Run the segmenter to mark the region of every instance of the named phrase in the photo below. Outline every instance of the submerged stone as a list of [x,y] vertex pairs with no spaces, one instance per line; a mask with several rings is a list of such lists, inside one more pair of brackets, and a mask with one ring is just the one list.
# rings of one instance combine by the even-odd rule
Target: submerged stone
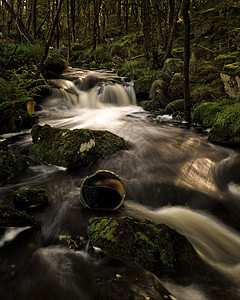
[[12,155],[7,151],[2,149],[0,149],[0,186],[2,186],[10,182],[14,179],[20,175],[20,174],[27,166],[26,162],[21,159],[16,157]]
[[136,262],[157,275],[165,275],[172,274],[180,270],[186,269],[197,257],[196,252],[190,242],[181,234],[164,224],[157,224],[148,220],[141,220],[131,217],[107,218],[109,217],[97,217],[90,220],[88,232],[92,245],[101,249],[106,252],[129,259]]
[[14,205],[16,209],[25,211],[30,210],[41,209],[47,207],[49,203],[49,194],[47,190],[43,188],[31,188],[33,189],[19,190],[15,191],[12,196]]
[[25,212],[21,212],[5,205],[0,205],[0,226],[7,227],[23,227],[27,226],[38,227],[37,221],[31,216]]
[[95,162],[98,158],[104,158],[107,156],[125,148],[125,144],[124,139],[108,131],[93,130],[85,129],[77,129],[73,130],[53,128],[48,125],[41,126],[36,124],[32,129],[31,134],[32,134],[33,144],[30,148],[30,153],[47,163],[50,164],[64,167],[70,170],[80,168],[85,165]]

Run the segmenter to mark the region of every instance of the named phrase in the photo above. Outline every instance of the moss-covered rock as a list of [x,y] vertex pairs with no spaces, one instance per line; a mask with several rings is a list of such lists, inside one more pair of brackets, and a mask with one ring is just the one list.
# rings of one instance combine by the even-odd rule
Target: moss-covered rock
[[180,99],[184,97],[183,88],[183,75],[180,73],[175,73],[171,80],[171,81],[168,87],[168,94],[170,98],[172,101],[175,100]]
[[135,85],[136,94],[138,98],[148,98],[152,83],[155,80],[151,77],[153,76],[141,76],[136,80]]
[[92,245],[100,248],[104,251],[116,255],[121,256],[136,262],[157,275],[163,275],[172,274],[181,269],[187,268],[197,256],[195,250],[185,237],[169,227],[163,224],[157,224],[148,220],[144,220],[142,221],[132,217],[121,217],[117,218],[97,217],[90,220],[88,232]]
[[32,188],[30,189],[22,190],[18,190],[13,193],[12,198],[15,208],[22,211],[26,211],[30,210],[41,209],[47,207],[49,203],[50,199],[50,198],[49,194],[47,190],[43,188]]
[[53,53],[55,54],[51,54],[49,58],[47,60],[44,66],[43,73],[44,77],[47,78],[59,78],[59,77],[67,67],[67,63],[63,56],[57,53]]
[[2,149],[0,149],[0,186],[2,186],[10,182],[14,179],[20,175],[20,174],[27,166],[26,162],[21,159],[16,157],[12,155],[7,151]]
[[208,48],[198,44],[193,44],[191,47],[191,56],[190,63],[195,65],[196,61],[204,61],[202,60],[208,61],[214,58],[214,51]]
[[21,212],[10,207],[4,205],[0,205],[0,226],[7,227],[22,227],[29,226],[38,227],[37,221],[31,216],[25,212]]
[[183,118],[184,114],[184,99],[178,99],[176,100],[171,102],[166,106],[165,110],[166,114],[172,115],[175,119],[177,116],[178,120],[179,118]]
[[199,85],[198,85],[192,88],[192,90],[190,93],[191,101],[193,105],[195,105],[205,101],[215,101],[216,99],[218,100],[222,95],[221,96],[221,91],[216,88],[203,84]]
[[228,145],[235,145],[239,146],[240,144],[240,103],[234,103],[236,104],[226,106],[223,111],[217,115],[216,121],[215,122],[212,128],[209,133],[209,140],[213,142]]
[[19,132],[24,129],[29,129],[35,124],[39,122],[39,117],[35,114],[29,115],[27,111],[26,102],[24,101],[25,102],[8,103],[2,104],[0,108],[0,134],[16,132]]
[[159,101],[153,100],[150,100],[146,101],[141,101],[139,105],[144,109],[144,110],[153,112],[154,111],[158,111],[160,106],[158,102]]
[[30,146],[30,153],[49,164],[66,167],[68,169],[76,169],[93,162],[100,158],[104,158],[108,155],[112,154],[117,151],[125,148],[125,144],[124,139],[107,131],[92,130],[84,129],[77,129],[73,130],[53,128],[48,125],[41,126],[39,125],[34,125],[31,132],[34,145]]
[[160,106],[164,108],[170,101],[168,93],[168,87],[166,83],[163,79],[159,78],[152,83],[149,95],[150,99],[151,99],[159,103]]
[[167,58],[165,62],[162,69],[162,77],[165,82],[168,83],[170,82],[172,78],[175,73],[182,73],[183,69],[183,62],[181,59],[175,58]]
[[234,76],[224,73],[220,73],[221,79],[224,85],[225,92],[231,97],[235,99],[240,100],[240,77],[238,76]]

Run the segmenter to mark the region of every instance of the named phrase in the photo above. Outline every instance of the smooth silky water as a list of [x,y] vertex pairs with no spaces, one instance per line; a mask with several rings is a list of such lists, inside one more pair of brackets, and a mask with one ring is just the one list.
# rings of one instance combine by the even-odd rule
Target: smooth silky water
[[[176,126],[169,122],[162,122],[154,120],[140,107],[136,105],[136,98],[132,83],[126,83],[112,73],[99,72],[71,69],[64,75],[66,79],[52,80],[52,95],[42,102],[42,109],[38,112],[41,125],[48,124],[54,127],[74,129],[85,128],[111,131],[125,139],[128,148],[78,171],[68,172],[63,168],[44,164],[35,158],[27,155],[27,150],[32,142],[28,131],[13,135],[4,135],[5,142],[13,153],[22,155],[29,165],[24,174],[12,184],[1,188],[1,205],[10,203],[10,195],[15,190],[29,187],[42,186],[49,189],[51,196],[51,206],[42,212],[34,213],[41,226],[41,238],[37,237],[30,243],[11,249],[10,254],[3,254],[10,260],[15,257],[25,272],[19,276],[13,272],[15,267],[10,271],[14,274],[8,292],[0,290],[6,299],[17,299],[21,293],[21,299],[104,299],[104,292],[97,290],[91,274],[98,268],[112,269],[111,262],[96,261],[83,251],[70,251],[57,245],[51,245],[51,241],[55,235],[86,235],[87,221],[93,216],[114,216],[129,215],[166,224],[177,230],[188,238],[207,265],[204,270],[196,269],[194,276],[185,274],[179,279],[164,278],[160,280],[176,299],[188,300],[240,299],[240,157],[238,152],[209,143],[206,136],[181,126]],[[79,201],[80,187],[84,178],[100,169],[106,169],[114,172],[122,178],[126,191],[126,202],[117,212],[94,212],[82,207]],[[125,269],[133,271],[129,265]]]

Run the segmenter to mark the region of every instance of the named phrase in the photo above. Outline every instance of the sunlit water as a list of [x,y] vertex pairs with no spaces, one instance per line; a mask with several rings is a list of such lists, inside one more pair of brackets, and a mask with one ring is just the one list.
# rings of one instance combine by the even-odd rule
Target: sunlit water
[[[74,129],[83,128],[108,130],[124,138],[126,142],[126,149],[81,170],[70,173],[60,167],[46,165],[34,158],[24,154],[31,143],[31,137],[27,132],[17,136],[5,135],[4,138],[9,139],[9,147],[13,153],[22,154],[29,164],[28,169],[21,178],[12,184],[0,189],[2,197],[1,203],[9,203],[12,191],[33,186],[45,186],[51,191],[51,206],[43,212],[35,214],[41,225],[42,236],[49,241],[53,236],[61,234],[70,235],[85,235],[89,217],[100,215],[131,215],[140,218],[147,218],[159,223],[165,223],[186,236],[192,243],[199,254],[209,265],[209,275],[197,269],[195,276],[185,276],[185,282],[164,279],[162,283],[176,299],[188,300],[240,299],[240,237],[239,233],[240,225],[240,157],[238,152],[208,143],[205,135],[201,135],[193,129],[187,129],[182,126],[174,126],[170,123],[153,120],[141,107],[137,106],[132,84],[119,85],[120,80],[110,73],[84,72],[73,68],[64,79],[52,81],[53,95],[42,103],[42,110],[38,112],[41,124],[48,124],[54,127]],[[11,286],[19,291],[25,288],[24,299],[30,296],[31,292],[36,292],[34,285],[42,284],[46,288],[51,281],[52,287],[48,299],[68,299],[61,295],[70,295],[76,299],[102,299],[104,292],[93,292],[95,286],[91,276],[91,269],[94,273],[95,264],[85,252],[72,252],[52,245],[45,247],[39,246],[33,253],[31,264],[27,265],[28,273],[14,287],[14,280]],[[117,173],[123,180],[127,194],[123,207],[114,213],[93,212],[82,208],[79,202],[80,185],[85,176],[99,169],[106,169]],[[73,267],[77,261],[82,267],[82,271]],[[41,294],[30,299],[41,299]],[[11,299],[18,299],[14,292]],[[85,80],[91,74],[91,80]],[[42,300],[46,295],[42,292]],[[106,270],[110,267],[105,264]]]

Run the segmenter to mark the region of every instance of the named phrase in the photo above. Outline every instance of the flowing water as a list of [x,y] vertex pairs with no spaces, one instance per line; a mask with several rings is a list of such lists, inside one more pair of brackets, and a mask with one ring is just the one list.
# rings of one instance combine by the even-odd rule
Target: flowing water
[[[23,156],[28,163],[28,168],[22,176],[12,184],[1,188],[1,204],[11,203],[10,196],[14,190],[38,186],[48,187],[51,195],[51,206],[42,212],[34,213],[41,225],[41,242],[36,237],[27,248],[21,245],[4,254],[5,259],[15,268],[15,257],[24,271],[21,276],[16,272],[10,272],[6,266],[1,269],[14,274],[8,292],[0,289],[4,299],[106,299],[103,291],[97,290],[91,275],[98,267],[110,271],[113,261],[96,262],[83,251],[71,252],[49,242],[55,235],[85,235],[88,219],[93,216],[104,215],[131,215],[140,218],[147,218],[159,223],[165,223],[186,236],[191,242],[206,264],[204,268],[196,268],[195,272],[177,279],[161,279],[161,282],[173,296],[168,299],[197,300],[230,299],[240,299],[240,152],[208,143],[206,134],[199,133],[194,129],[187,129],[181,124],[175,125],[166,118],[154,120],[140,107],[136,105],[136,99],[132,83],[127,83],[113,73],[86,71],[71,69],[65,74],[64,79],[51,80],[52,95],[43,101],[42,108],[38,113],[40,117],[40,124],[48,124],[54,127],[74,129],[81,128],[108,130],[124,138],[126,142],[127,150],[121,151],[81,170],[69,173],[63,168],[44,164],[35,158],[27,155],[27,150],[32,142],[28,131],[13,135],[5,135],[6,142],[13,153]],[[127,194],[125,204],[116,212],[93,212],[81,207],[79,200],[80,185],[84,177],[100,169],[112,170],[122,178]],[[122,261],[127,272],[140,272],[137,267]],[[118,264],[113,271],[119,272]]]

